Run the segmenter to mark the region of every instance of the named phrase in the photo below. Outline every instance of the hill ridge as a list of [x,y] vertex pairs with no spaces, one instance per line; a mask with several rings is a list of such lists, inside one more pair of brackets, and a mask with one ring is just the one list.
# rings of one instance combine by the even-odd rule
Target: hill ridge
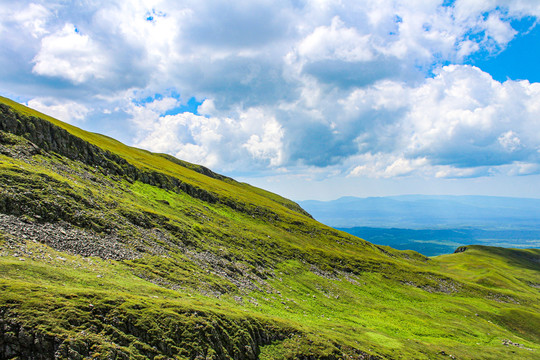
[[[12,111],[10,107],[4,104],[0,104],[0,129],[24,137],[46,151],[51,151],[67,157],[73,160],[79,160],[91,166],[98,166],[108,173],[129,178],[134,181],[139,180],[150,185],[154,185],[169,190],[182,191],[192,196],[211,203],[220,202],[230,206],[236,206],[234,202],[222,198],[197,186],[181,181],[177,178],[156,170],[142,170],[136,167],[122,157],[115,154],[108,150],[104,151],[98,147],[76,136],[48,121],[34,117],[28,117]],[[158,154],[169,161],[214,179],[231,181],[232,179],[215,173],[208,169],[199,165],[190,164],[165,154]],[[296,204],[291,202],[287,207],[304,215],[310,215]],[[248,208],[241,210],[250,212]]]
[[534,359],[540,350],[539,327],[540,274],[535,250],[496,250],[468,245],[467,251],[430,259],[417,253],[378,246],[319,223],[287,199],[216,174],[192,164],[185,167],[163,155],[128,147],[112,139],[84,131],[0,98],[0,330],[0,358],[37,359],[336,359],[433,359],[482,357],[488,359]]

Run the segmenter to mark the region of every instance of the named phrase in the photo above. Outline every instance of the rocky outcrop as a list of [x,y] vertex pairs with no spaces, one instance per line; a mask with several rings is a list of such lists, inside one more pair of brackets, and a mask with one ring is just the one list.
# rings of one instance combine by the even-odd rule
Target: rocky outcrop
[[464,252],[468,249],[467,246],[461,246],[457,248],[454,252],[455,253],[460,253]]
[[[105,175],[120,176],[129,181],[136,181],[176,192],[182,192],[209,203],[221,203],[235,210],[259,217],[274,219],[278,216],[268,209],[241,203],[230,198],[224,197],[180,180],[175,177],[153,170],[136,167],[123,158],[109,151],[104,150],[72,134],[48,121],[35,117],[26,116],[16,112],[6,105],[0,103],[0,131],[6,132],[21,136],[30,141],[32,147],[42,149],[47,152],[52,152],[97,168]],[[217,179],[222,177],[203,167],[196,167],[195,171]],[[311,216],[298,206],[292,205],[286,207],[308,216]],[[182,165],[178,159],[175,163]],[[164,157],[170,160],[169,156]]]
[[[23,327],[14,320],[4,316],[6,311],[5,309],[0,309],[0,359],[7,359],[45,360],[57,358],[56,354],[62,343],[61,340],[53,336],[37,333],[29,329]],[[82,359],[82,356],[78,357],[74,356],[71,359]]]
[[12,111],[8,106],[0,103],[0,130],[24,137],[38,147],[48,152],[53,152],[75,161],[100,168],[105,175],[113,175],[120,176],[133,181],[140,181],[147,184],[170,190],[182,191],[193,197],[209,202],[214,203],[218,201],[218,197],[214,194],[170,176],[151,170],[137,168],[121,157],[108,151],[103,150],[97,146],[89,143],[48,121],[34,117],[28,117]]
[[[91,328],[80,330],[75,336],[63,338],[34,329],[15,320],[14,314],[8,308],[0,308],[0,359],[9,359],[46,360],[53,359],[83,359],[89,357],[101,359],[164,358],[179,357],[193,359],[253,360],[258,358],[261,346],[285,339],[289,335],[287,330],[270,324],[264,324],[252,319],[230,319],[214,314],[207,314],[190,311],[177,317],[160,314],[154,314],[160,327],[165,329],[166,336],[156,335],[157,331],[144,325],[132,314],[121,313],[110,306],[90,306],[85,309],[93,317]],[[72,325],[80,329],[85,326],[73,319]],[[90,335],[100,333],[99,337]]]

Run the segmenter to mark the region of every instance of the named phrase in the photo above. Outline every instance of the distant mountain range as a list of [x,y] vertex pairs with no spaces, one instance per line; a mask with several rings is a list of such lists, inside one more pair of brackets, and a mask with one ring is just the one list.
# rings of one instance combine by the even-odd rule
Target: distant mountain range
[[415,250],[427,256],[433,256],[451,253],[459,246],[474,244],[519,248],[540,248],[540,199],[479,196],[445,196],[405,195],[403,196],[360,198],[352,197],[345,197],[332,201],[302,201],[298,203],[319,221],[379,245],[385,245],[402,250]]
[[426,229],[477,228],[486,230],[505,229],[528,229],[535,230],[540,229],[540,199],[500,197],[482,196],[440,196],[418,195],[405,195],[401,196],[357,198],[358,197],[344,197],[331,201],[319,201],[311,200],[298,202],[302,207],[318,220],[333,227],[353,227],[357,226],[391,228]]

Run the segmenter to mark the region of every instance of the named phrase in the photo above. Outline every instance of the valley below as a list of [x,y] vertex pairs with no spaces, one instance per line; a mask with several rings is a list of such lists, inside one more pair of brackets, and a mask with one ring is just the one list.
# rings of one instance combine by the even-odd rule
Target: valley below
[[404,195],[397,196],[362,198],[346,197],[331,201],[318,201],[310,200],[298,202],[318,220],[326,224],[379,245],[386,245],[401,250],[413,250],[427,256],[434,256],[453,253],[457,247],[470,244],[514,248],[540,248],[540,199],[482,196],[453,196]]
[[389,246],[399,250],[414,250],[426,256],[435,256],[453,253],[458,247],[470,244],[474,244],[488,246],[512,248],[540,248],[540,230],[494,230],[472,229],[468,228],[462,229],[412,229],[390,228],[353,227],[351,228],[336,228],[362,238],[374,244]]

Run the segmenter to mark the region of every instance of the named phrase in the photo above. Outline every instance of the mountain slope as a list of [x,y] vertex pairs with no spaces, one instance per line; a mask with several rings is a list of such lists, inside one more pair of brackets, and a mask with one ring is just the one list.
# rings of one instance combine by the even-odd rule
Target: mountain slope
[[492,358],[536,358],[540,349],[538,322],[540,276],[538,251],[469,247],[463,252],[431,260],[415,252],[402,252],[376,245],[318,223],[294,202],[214,173],[203,167],[127,146],[102,135],[89,133],[2,98],[0,108],[0,358],[39,359],[65,358],[134,359],[296,359],[381,359]]

